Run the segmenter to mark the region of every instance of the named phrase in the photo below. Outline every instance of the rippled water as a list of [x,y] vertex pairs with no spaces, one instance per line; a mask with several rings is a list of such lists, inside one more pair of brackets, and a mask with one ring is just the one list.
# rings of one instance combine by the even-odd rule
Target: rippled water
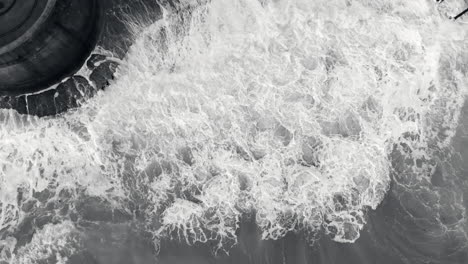
[[[48,119],[20,116],[11,111],[1,110],[0,147],[0,263],[65,263],[86,247],[92,248],[102,263],[119,263],[111,248],[135,246],[136,263],[144,263],[145,254],[158,254],[170,238],[195,247],[205,244],[215,254],[224,254],[245,243],[240,241],[245,218],[258,228],[258,236],[267,243],[286,241],[291,234],[299,234],[304,247],[328,247],[319,241],[354,243],[370,240],[407,263],[464,263],[466,255],[467,164],[463,146],[467,145],[463,114],[468,72],[468,48],[466,23],[447,20],[449,8],[424,0],[402,1],[356,0],[238,0],[182,1],[161,4],[162,19],[143,29],[133,22],[136,39],[111,86],[76,111]],[[134,242],[130,237],[142,237],[147,242]]]

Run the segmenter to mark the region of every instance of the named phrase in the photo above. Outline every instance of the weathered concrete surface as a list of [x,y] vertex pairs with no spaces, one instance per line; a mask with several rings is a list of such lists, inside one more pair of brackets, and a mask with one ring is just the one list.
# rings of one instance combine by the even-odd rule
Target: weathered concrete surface
[[[78,107],[90,97],[96,94],[98,90],[103,89],[108,86],[119,64],[113,60],[109,60],[105,55],[101,55],[97,49],[92,54],[83,67],[86,67],[93,72],[86,78],[82,76],[76,75],[66,79],[54,89],[44,91],[36,94],[16,96],[4,96],[0,97],[0,108],[9,109],[14,109],[22,114],[27,114],[42,117],[55,115],[66,112],[70,109]],[[149,24],[156,21],[160,16],[160,11],[159,6],[155,0],[138,0],[134,1],[118,0],[107,0],[101,2],[104,8],[102,30],[97,42],[97,46],[111,53],[113,58],[123,59],[132,43],[134,36],[127,25],[127,21],[137,21],[142,24]]]
[[0,94],[13,96],[35,92],[48,87],[78,70],[94,48],[99,34],[100,24],[100,9],[97,0],[34,0],[29,1],[15,1],[10,8],[0,15]]

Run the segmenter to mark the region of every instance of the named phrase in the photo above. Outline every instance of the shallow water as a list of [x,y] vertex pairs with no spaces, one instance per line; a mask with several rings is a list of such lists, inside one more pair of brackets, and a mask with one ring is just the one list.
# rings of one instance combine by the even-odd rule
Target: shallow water
[[22,116],[6,110],[1,110],[0,147],[0,263],[242,263],[464,263],[468,262],[466,208],[467,190],[467,107],[463,107],[467,90],[468,48],[466,23],[449,21],[446,16],[453,6],[437,6],[431,0],[391,1],[226,0],[161,2],[162,19],[143,29],[137,21],[129,24],[135,33],[135,40],[110,87],[73,112],[47,119]]

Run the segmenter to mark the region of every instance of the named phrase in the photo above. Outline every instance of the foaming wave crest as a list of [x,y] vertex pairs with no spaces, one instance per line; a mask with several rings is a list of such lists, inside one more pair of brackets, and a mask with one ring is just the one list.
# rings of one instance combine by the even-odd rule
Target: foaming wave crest
[[430,1],[372,1],[246,0],[182,1],[162,5],[163,18],[139,33],[112,86],[75,112],[51,119],[24,118],[7,111],[2,111],[0,185],[1,213],[0,228],[13,228],[22,220],[22,205],[45,189],[54,190],[48,201],[56,201],[64,190],[73,193],[66,197],[79,197],[79,192],[109,200],[115,206],[136,214],[157,240],[169,236],[192,242],[219,241],[219,247],[236,242],[236,232],[242,215],[254,213],[264,239],[277,239],[292,231],[303,230],[313,236],[322,230],[338,242],[354,242],[365,224],[365,210],[377,208],[389,187],[391,166],[388,157],[394,145],[416,135],[419,141],[414,155],[425,156],[429,145],[446,146],[450,140],[457,122],[466,86],[466,65],[449,64],[462,50],[466,31],[441,17]]

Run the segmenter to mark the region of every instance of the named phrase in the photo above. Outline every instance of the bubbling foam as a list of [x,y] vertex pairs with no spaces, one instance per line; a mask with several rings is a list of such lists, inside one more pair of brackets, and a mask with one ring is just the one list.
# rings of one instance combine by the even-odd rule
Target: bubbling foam
[[76,252],[76,248],[80,241],[80,234],[76,231],[73,223],[66,221],[57,225],[49,224],[47,225],[41,230],[35,234],[30,243],[22,247],[18,251],[14,251],[14,244],[18,242],[12,237],[5,240],[9,247],[5,247],[0,252],[0,261],[11,263],[31,264],[40,262],[49,263],[66,264],[70,256],[71,256]]
[[[450,137],[437,141],[433,135],[439,128],[431,123],[434,116],[450,131],[456,124],[464,93],[463,77],[455,72],[441,72],[442,62],[460,51],[462,28],[444,21],[428,1],[357,1],[218,0],[214,1],[180,1],[170,4],[162,4],[163,18],[139,33],[124,64],[118,69],[117,78],[108,89],[74,112],[51,119],[24,118],[7,111],[2,111],[0,184],[2,211],[0,227],[14,226],[21,216],[17,201],[17,189],[21,187],[30,193],[47,188],[85,188],[89,194],[113,200],[128,199],[139,205],[147,228],[156,238],[175,236],[189,243],[217,240],[220,247],[236,241],[236,232],[242,215],[254,213],[264,239],[277,239],[292,231],[306,230],[314,234],[322,230],[338,242],[354,242],[365,224],[365,211],[378,207],[390,185],[390,165],[388,157],[394,143],[405,141],[405,135],[417,133],[422,145],[418,152],[425,156],[424,147],[434,141],[443,145]],[[453,85],[446,85],[447,75]],[[439,108],[442,101],[447,108]]]

